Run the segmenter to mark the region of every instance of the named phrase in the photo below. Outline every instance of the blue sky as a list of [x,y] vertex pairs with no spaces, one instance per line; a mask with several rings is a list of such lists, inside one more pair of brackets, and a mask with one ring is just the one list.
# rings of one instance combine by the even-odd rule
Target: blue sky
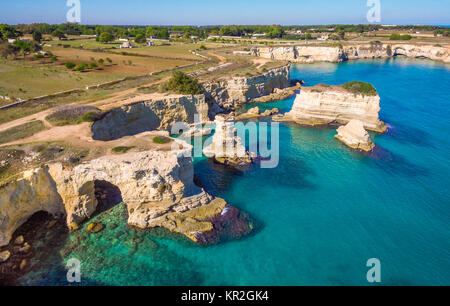
[[[351,24],[368,23],[365,16],[370,8],[366,6],[367,0],[230,0],[222,1],[206,0],[81,0],[81,24],[114,24],[175,25],[260,24],[319,24],[346,23]],[[446,25],[450,24],[450,0],[380,0],[381,6],[381,24],[427,24]],[[67,0],[0,0],[0,23],[7,23],[11,24],[36,22],[61,23],[66,21],[66,14],[69,9],[66,5]]]

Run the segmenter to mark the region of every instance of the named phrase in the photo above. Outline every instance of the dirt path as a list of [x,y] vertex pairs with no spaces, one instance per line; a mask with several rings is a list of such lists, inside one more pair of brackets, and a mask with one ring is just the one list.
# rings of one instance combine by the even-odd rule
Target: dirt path
[[[98,107],[104,110],[114,107],[115,103],[119,101],[120,102],[122,98],[137,91],[138,87],[148,87],[159,84],[168,80],[171,77],[165,77],[163,79],[151,82],[142,86],[136,87],[115,93],[107,98],[102,100],[86,104]],[[47,110],[24,117],[5,123],[0,125],[0,131],[6,130],[10,128],[24,124],[33,120],[41,120],[47,128],[53,128],[53,125],[45,119],[53,110],[53,108]],[[82,100],[71,104],[82,104],[89,100]]]

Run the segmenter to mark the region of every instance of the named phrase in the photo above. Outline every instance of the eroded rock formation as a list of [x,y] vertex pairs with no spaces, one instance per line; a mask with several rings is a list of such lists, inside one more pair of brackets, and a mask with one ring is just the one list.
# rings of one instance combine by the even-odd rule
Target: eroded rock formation
[[380,103],[380,97],[377,95],[369,95],[357,94],[350,92],[339,86],[331,86],[317,85],[313,87],[303,87],[295,100],[291,111],[282,116],[274,116],[272,120],[281,121],[293,121],[301,124],[315,126],[313,125],[338,124],[347,124],[350,120],[355,119],[360,120],[366,129],[378,132],[382,132],[386,131],[386,124],[379,119]]
[[[23,178],[2,187],[0,195],[0,246],[7,245],[15,230],[37,211],[46,211],[54,215],[65,215],[68,227],[74,231],[95,213],[99,202],[97,187],[99,182],[106,182],[117,189],[120,194],[119,199],[127,204],[129,215],[128,223],[142,228],[161,227],[183,234],[195,241],[203,243],[216,242],[221,233],[215,231],[213,223],[228,206],[224,200],[215,198],[194,184],[192,158],[190,154],[192,147],[185,142],[177,141],[180,149],[169,151],[146,151],[104,156],[72,167],[65,166],[60,163],[52,163],[47,166],[23,173]],[[251,229],[243,230],[242,224],[247,218],[236,218],[243,235]]]
[[49,173],[48,167],[44,167],[24,172],[19,179],[2,187],[0,191],[0,246],[7,245],[15,230],[29,219],[35,213],[39,211],[45,211],[55,216],[61,216],[65,214],[64,206],[62,204],[62,199],[57,190],[55,182]]
[[259,97],[268,95],[273,93],[275,88],[283,89],[289,86],[289,65],[278,68],[272,69],[267,72],[257,76],[247,77],[234,77],[230,79],[211,82],[204,84],[204,87],[206,91],[206,99],[210,105],[216,105],[223,109],[229,110],[233,110],[237,108],[241,105],[251,100]]
[[154,100],[137,102],[112,109],[100,120],[95,122],[92,128],[93,138],[97,140],[112,140],[127,136],[158,129],[169,131],[175,122],[194,123],[194,115],[199,114],[199,121],[208,121],[208,113],[209,107],[205,100],[205,95],[186,96],[182,95],[178,95]]
[[363,123],[359,120],[351,120],[348,124],[344,126],[340,126],[337,130],[338,133],[335,138],[351,148],[359,150],[367,151],[368,152],[372,150],[375,146],[368,132],[364,128]]
[[413,58],[425,58],[450,63],[450,46],[423,45],[407,44],[384,44],[380,42],[370,42],[372,43],[353,45],[320,47],[322,46],[300,46],[278,47],[257,47],[252,49],[252,55],[277,60],[285,60],[297,63],[330,62],[340,62],[353,59],[374,58],[382,58],[402,55]]
[[230,165],[241,165],[250,164],[252,161],[252,157],[243,144],[241,138],[236,135],[236,131],[234,123],[235,119],[234,115],[222,115],[220,114],[216,116],[214,123],[216,124],[215,133],[212,138],[212,143],[203,149],[203,153],[210,158],[214,158],[217,162]]

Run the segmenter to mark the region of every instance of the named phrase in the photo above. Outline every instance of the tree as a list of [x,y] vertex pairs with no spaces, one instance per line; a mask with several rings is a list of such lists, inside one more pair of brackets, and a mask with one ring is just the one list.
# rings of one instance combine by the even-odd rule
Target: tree
[[103,43],[107,43],[113,41],[114,41],[114,36],[111,34],[107,32],[104,32],[100,35],[99,40],[99,41]]
[[42,33],[38,31],[34,31],[33,34],[33,40],[39,43],[41,42],[42,38]]
[[345,34],[344,30],[339,30],[338,29],[337,34],[341,39],[344,39],[345,38]]
[[2,36],[3,40],[7,41],[7,40],[12,38],[16,38],[20,35],[19,32],[16,31],[15,28],[6,24],[0,24],[0,36]]
[[139,35],[138,33],[135,39],[135,42],[138,43],[144,43],[146,42],[146,38],[145,35],[144,35],[140,33]]
[[56,30],[52,32],[52,36],[55,37],[57,37],[60,41],[61,39],[66,37],[66,35],[59,30]]

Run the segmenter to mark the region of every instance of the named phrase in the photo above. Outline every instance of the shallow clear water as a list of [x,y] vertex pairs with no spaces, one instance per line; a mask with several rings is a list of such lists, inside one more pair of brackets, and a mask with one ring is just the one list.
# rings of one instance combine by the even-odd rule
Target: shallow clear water
[[[378,258],[381,262],[381,285],[450,285],[450,197],[448,188],[450,181],[450,140],[447,134],[450,130],[450,66],[423,60],[397,59],[391,60],[352,61],[339,64],[325,63],[293,66],[292,78],[305,80],[307,86],[319,83],[338,84],[354,80],[371,82],[377,89],[381,97],[381,118],[390,125],[389,133],[381,135],[372,134],[378,147],[375,152],[369,155],[354,152],[334,139],[335,128],[307,128],[292,124],[280,124],[280,165],[273,169],[261,169],[256,166],[245,172],[223,169],[203,158],[195,160],[195,170],[210,193],[224,198],[229,203],[249,213],[256,221],[256,232],[238,241],[230,241],[214,246],[202,247],[166,234],[144,233],[132,233],[125,225],[125,220],[117,214],[101,216],[108,222],[118,223],[119,227],[113,230],[106,229],[97,236],[91,234],[83,243],[88,245],[66,257],[80,257],[85,268],[83,276],[84,284],[217,285],[366,285],[366,263],[369,258]],[[64,283],[65,273],[58,269],[31,272],[22,283],[37,284]],[[293,102],[292,98],[280,102],[258,105],[264,108],[278,107],[283,111],[288,111]],[[124,231],[123,237],[116,231]]]

